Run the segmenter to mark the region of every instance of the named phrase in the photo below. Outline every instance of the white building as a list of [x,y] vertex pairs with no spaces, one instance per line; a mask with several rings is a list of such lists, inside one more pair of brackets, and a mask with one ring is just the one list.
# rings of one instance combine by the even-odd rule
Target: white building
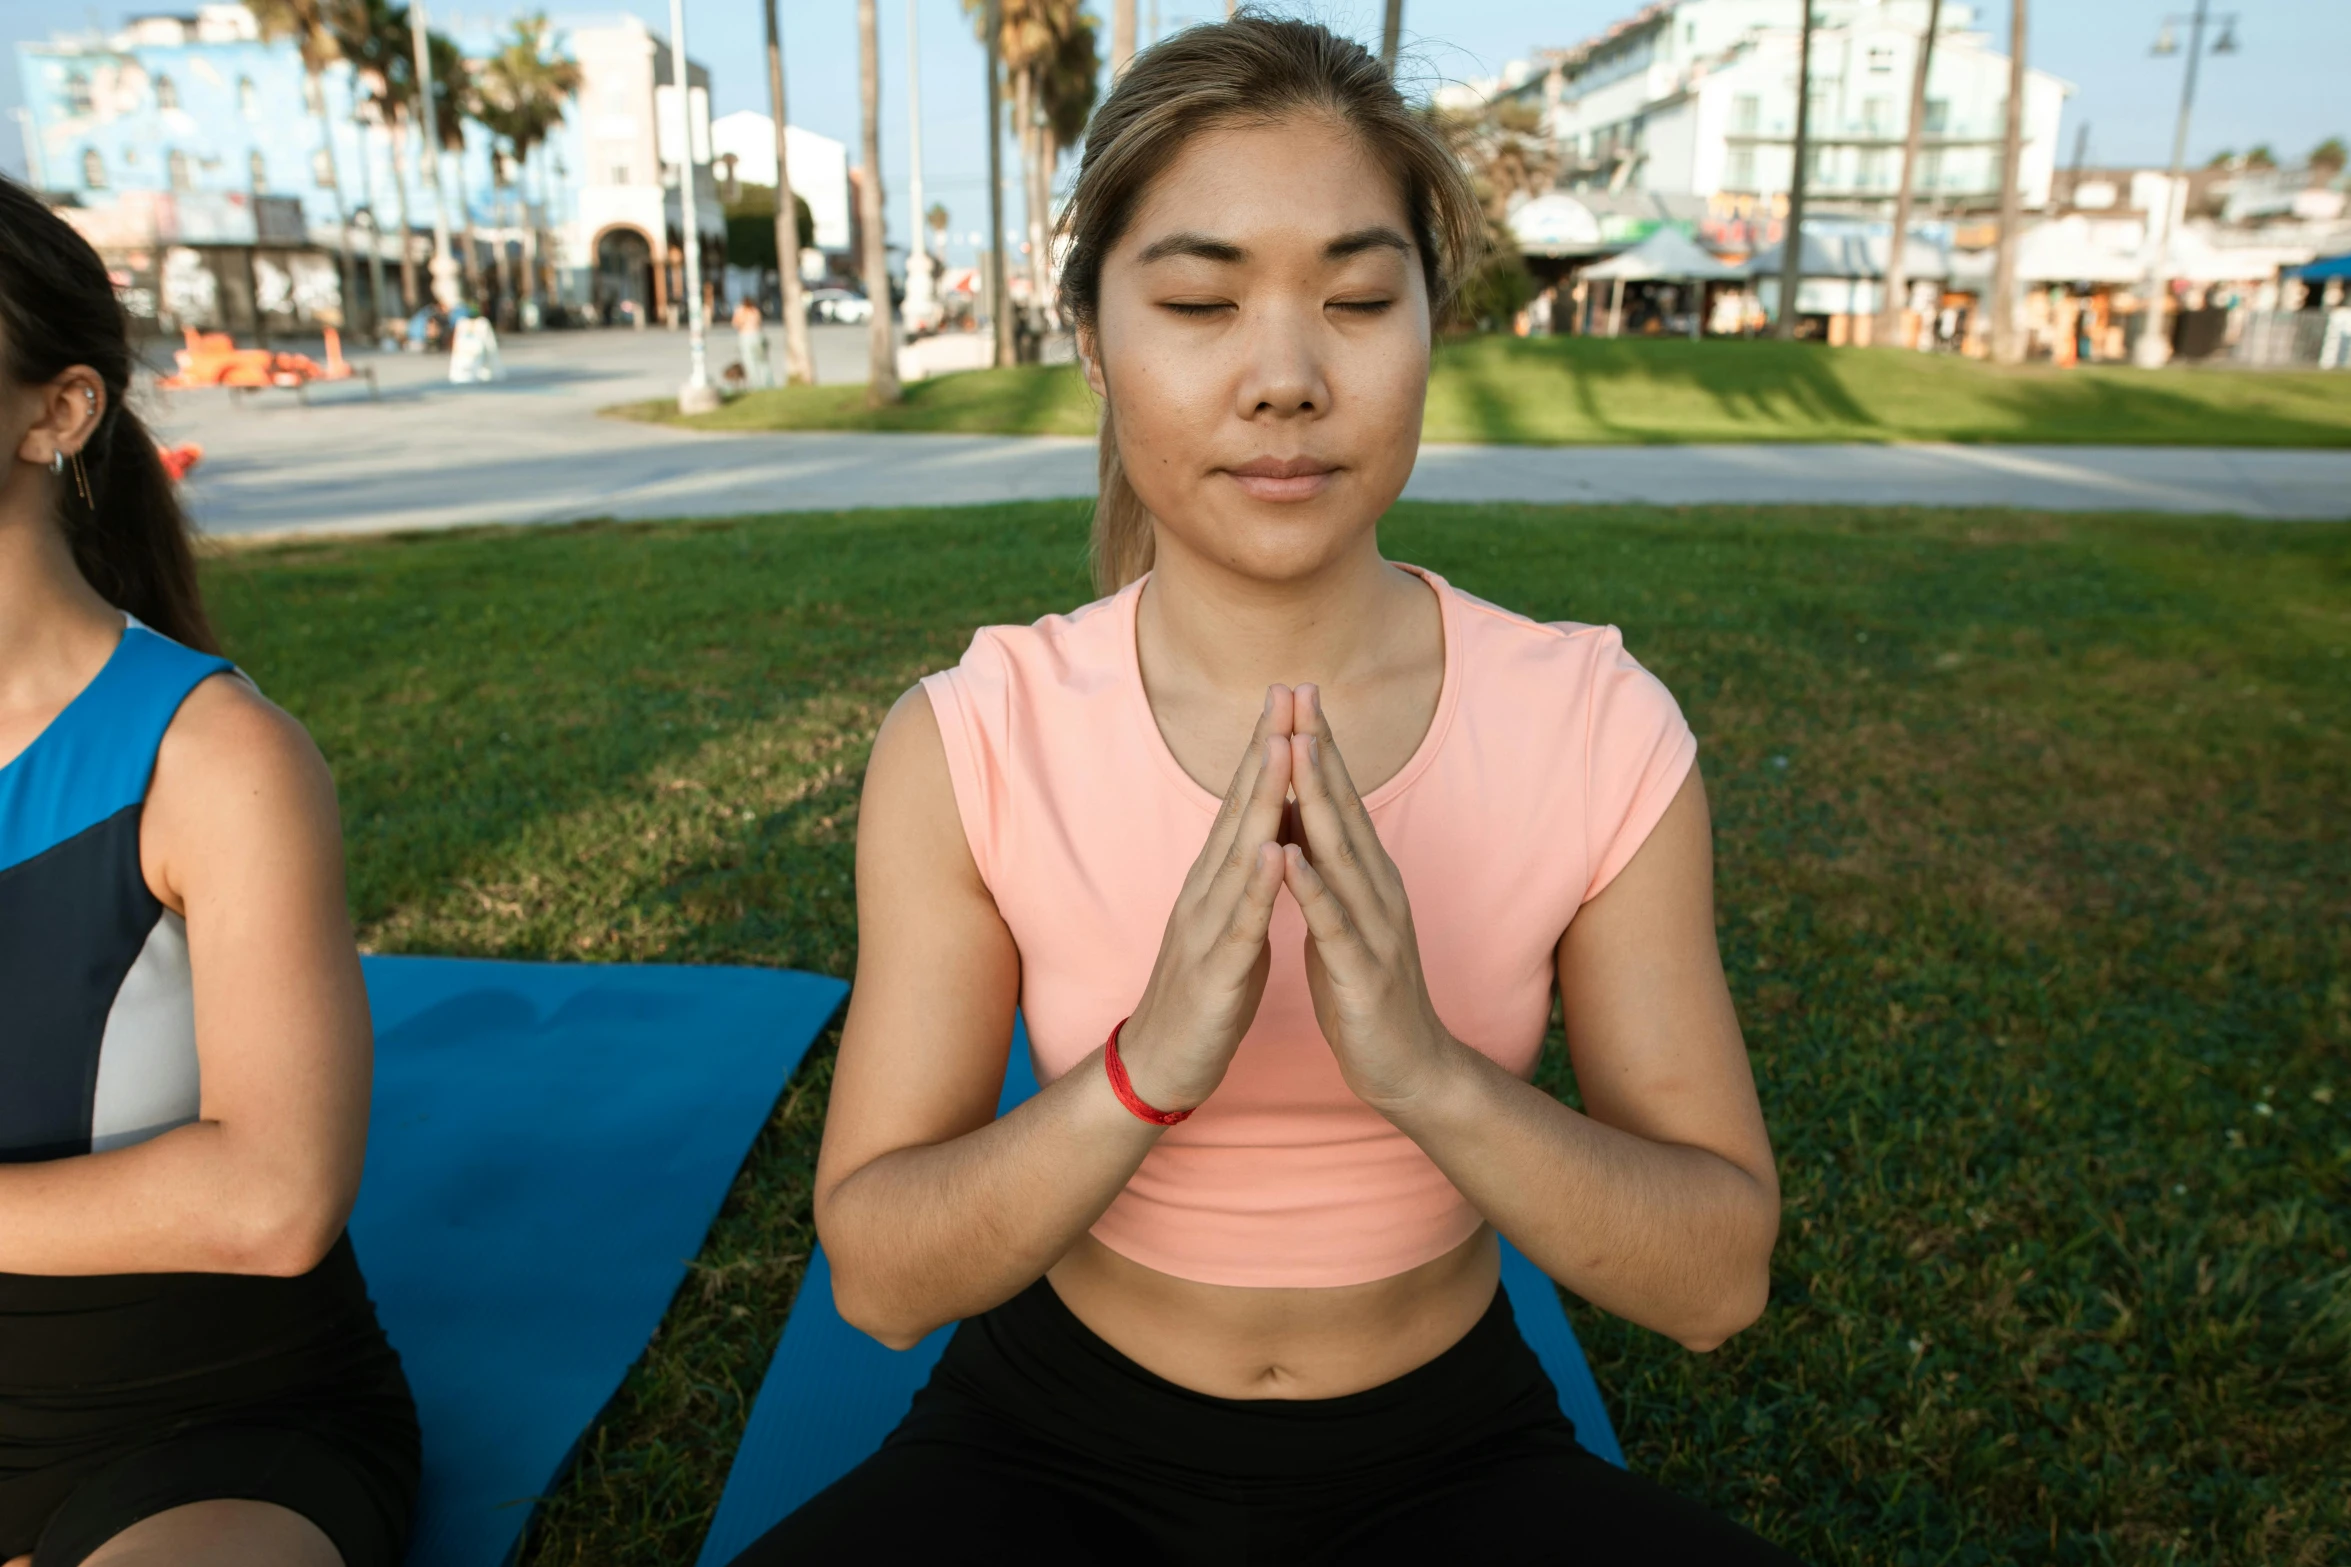
[[670,165],[690,149],[695,185],[696,229],[702,240],[705,281],[715,281],[723,264],[725,225],[710,164],[713,151],[706,68],[688,59],[688,105],[682,114],[676,100],[670,45],[634,15],[557,18],[557,25],[570,55],[582,69],[582,85],[554,151],[557,168],[568,172],[570,208],[557,230],[557,259],[566,297],[583,299],[607,314],[627,300],[659,317],[669,312],[682,291],[682,266],[667,261],[682,245],[681,202]]
[[[846,253],[851,247],[850,189],[848,151],[844,143],[794,125],[786,125],[786,146],[794,193],[809,206],[815,248],[828,252]],[[717,118],[712,125],[712,145],[718,157],[734,156],[736,177],[742,182],[772,187],[776,182],[773,119],[757,111],[740,111]]]
[[[1496,93],[1538,104],[1563,156],[1565,186],[1689,195],[1726,205],[1785,195],[1792,177],[1800,14],[1792,0],[1659,0],[1593,39],[1510,67]],[[1814,0],[1808,194],[1819,210],[1889,215],[1900,167],[1915,62],[1927,20],[1928,0]],[[1931,64],[1916,189],[1923,212],[1981,208],[1996,202],[2010,62],[1978,27],[1974,5],[1946,2]],[[2046,72],[2028,70],[2020,173],[2025,206],[2046,206],[2058,160],[2060,116],[2073,86]]]

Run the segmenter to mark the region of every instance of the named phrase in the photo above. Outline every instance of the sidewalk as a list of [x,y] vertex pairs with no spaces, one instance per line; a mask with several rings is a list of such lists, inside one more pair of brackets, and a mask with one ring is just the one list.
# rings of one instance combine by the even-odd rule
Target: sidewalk
[[[1095,448],[1089,439],[847,433],[711,435],[597,417],[596,408],[675,390],[676,335],[603,333],[524,338],[507,351],[510,379],[495,386],[453,387],[437,377],[440,360],[381,357],[382,402],[346,388],[320,392],[308,408],[277,392],[234,407],[225,392],[178,393],[155,410],[159,434],[206,448],[188,489],[199,524],[213,535],[396,530],[484,523],[715,515],[1089,496],[1095,488]],[[1663,447],[1488,447],[1424,446],[1407,497],[1430,500],[1612,503],[1937,505],[2228,513],[2268,520],[2351,518],[2351,451],[2082,447],[1735,445]]]

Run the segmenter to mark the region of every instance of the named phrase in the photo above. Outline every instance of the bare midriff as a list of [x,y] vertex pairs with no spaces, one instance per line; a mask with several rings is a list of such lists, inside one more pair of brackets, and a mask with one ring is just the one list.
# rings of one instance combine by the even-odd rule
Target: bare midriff
[[1060,1298],[1087,1327],[1128,1358],[1173,1383],[1210,1396],[1233,1399],[1321,1399],[1343,1396],[1383,1384],[1434,1359],[1462,1338],[1489,1308],[1499,1278],[1499,1255],[1492,1228],[1483,1226],[1458,1248],[1404,1273],[1356,1285],[1310,1288],[1235,1287],[1181,1279],[1131,1261],[1086,1235],[1046,1275]]

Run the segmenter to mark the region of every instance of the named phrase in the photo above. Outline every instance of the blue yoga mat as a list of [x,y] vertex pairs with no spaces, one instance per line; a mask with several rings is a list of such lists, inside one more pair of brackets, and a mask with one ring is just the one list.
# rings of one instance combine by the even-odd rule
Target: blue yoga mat
[[[904,1415],[943,1351],[954,1326],[940,1327],[909,1351],[893,1351],[846,1324],[835,1309],[828,1264],[820,1247],[812,1255],[779,1346],[761,1387],[696,1567],[722,1567],[782,1519],[872,1453]],[[1562,1406],[1584,1448],[1622,1469],[1625,1458],[1552,1281],[1507,1241],[1501,1242],[1501,1274],[1518,1326],[1557,1388]],[[1025,1030],[1017,1026],[997,1115],[1006,1113],[1037,1090]]]
[[350,1229],[380,1315],[416,1396],[424,1438],[424,1483],[409,1567],[496,1567],[510,1558],[531,1512],[650,1339],[786,1081],[847,993],[842,981],[797,972],[715,967],[568,965],[371,956],[363,961],[377,1044],[367,1170]]

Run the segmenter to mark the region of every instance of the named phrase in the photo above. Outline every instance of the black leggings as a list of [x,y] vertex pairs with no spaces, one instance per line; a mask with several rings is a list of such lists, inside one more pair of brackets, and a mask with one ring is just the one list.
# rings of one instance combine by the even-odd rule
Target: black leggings
[[1367,1391],[1323,1400],[1230,1400],[1189,1391],[1142,1368],[1092,1333],[1042,1279],[1006,1304],[961,1324],[909,1414],[875,1455],[802,1507],[737,1558],[737,1567],[846,1563],[976,1562],[1163,1564],[1437,1563],[1795,1563],[1797,1559],[1700,1506],[1592,1456],[1579,1446],[1540,1364],[1519,1334],[1503,1291],[1466,1337],[1429,1363]]

